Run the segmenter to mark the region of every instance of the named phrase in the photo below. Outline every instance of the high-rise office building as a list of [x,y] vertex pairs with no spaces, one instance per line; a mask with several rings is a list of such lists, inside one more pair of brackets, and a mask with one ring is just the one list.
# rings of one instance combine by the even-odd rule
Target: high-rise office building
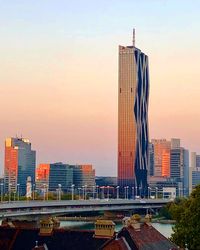
[[135,47],[135,33],[133,30],[133,42],[132,46],[119,46],[119,73],[118,96],[118,184],[120,187],[137,185],[138,189],[142,188],[143,192],[147,190],[147,178],[148,154],[148,110],[149,88],[149,80],[148,57],[139,49]]
[[83,186],[87,186],[87,188],[92,190],[92,189],[95,185],[95,171],[92,166],[93,165],[88,164],[86,165],[77,165],[73,166],[73,181],[76,189],[77,187],[79,188]]
[[60,185],[63,191],[67,192],[71,190],[71,186],[73,183],[73,169],[70,165],[59,162],[59,163],[50,164],[49,177],[49,190],[52,191],[56,191]]
[[162,172],[162,176],[166,177],[170,177],[170,148],[168,149],[164,149],[162,153],[162,170],[161,168]]
[[148,174],[149,176],[153,176],[154,174],[154,145],[151,143],[149,143],[149,162],[148,167],[149,165],[148,170]]
[[194,170],[196,170],[196,152],[191,152],[191,168]]
[[196,169],[197,167],[200,171],[200,155],[196,155]]
[[39,165],[36,169],[36,190],[40,191],[44,189],[45,186],[49,186],[49,176],[50,168],[50,164],[39,164]]
[[182,191],[181,192],[186,195],[188,195],[189,191],[189,151],[181,147],[177,148],[171,149],[170,156],[170,176],[177,182],[181,184],[179,186]]
[[178,138],[171,138],[171,149],[181,148],[180,147],[180,139]]
[[151,141],[154,146],[154,176],[162,176],[169,177],[170,175],[170,156],[171,142],[166,140],[167,139],[152,139]]
[[35,168],[36,156],[36,152],[31,149],[31,144],[29,140],[28,139],[20,138],[7,138],[5,142],[5,164],[4,168],[5,184],[5,190],[6,192],[11,191],[17,191],[18,187],[20,191],[20,194],[24,195],[26,192],[26,185],[27,177],[31,177],[31,181],[34,185],[35,179]]

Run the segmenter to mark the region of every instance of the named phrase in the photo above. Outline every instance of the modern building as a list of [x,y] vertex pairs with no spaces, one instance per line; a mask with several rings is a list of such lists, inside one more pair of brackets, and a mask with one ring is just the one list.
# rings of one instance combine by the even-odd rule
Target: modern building
[[5,186],[5,192],[12,191],[12,192],[16,192],[18,188],[21,195],[25,195],[26,191],[26,182],[28,177],[31,177],[31,181],[33,185],[35,182],[35,171],[36,153],[35,151],[31,149],[31,144],[29,140],[28,139],[20,138],[7,138],[5,142],[5,164],[4,168]]
[[180,139],[178,138],[171,138],[171,149],[181,148],[180,147]]
[[200,169],[200,155],[196,155],[196,168]]
[[198,168],[200,171],[200,155],[197,155],[196,152],[191,152],[191,167],[195,170]]
[[59,162],[59,163],[50,164],[49,175],[49,191],[55,191],[60,187],[65,192],[69,192],[73,183],[73,169],[70,165]]
[[165,149],[164,151],[163,149],[162,158],[162,176],[166,177],[170,177],[170,149]]
[[170,156],[170,175],[175,181],[179,183],[179,187],[185,195],[188,195],[189,193],[189,151],[181,147],[179,148],[171,149]]
[[151,143],[149,143],[149,162],[148,167],[149,165],[148,170],[148,174],[149,176],[153,176],[154,174],[154,145]]
[[190,193],[191,193],[193,188],[195,188],[195,186],[200,184],[200,155],[197,155],[196,152],[191,152],[191,165],[189,169],[189,183]]
[[97,186],[107,186],[116,187],[117,185],[117,177],[103,176],[96,176],[95,181]]
[[150,188],[152,196],[163,197],[163,191],[167,189],[168,188],[175,188],[176,190],[176,194],[178,197],[179,193],[179,183],[177,182],[172,178],[170,178],[162,176],[149,176],[148,179],[149,188]]
[[36,190],[39,191],[43,190],[45,185],[48,186],[49,186],[49,176],[50,168],[50,164],[39,164],[36,170],[36,181],[35,179],[36,185]]
[[87,188],[92,190],[92,189],[95,185],[95,171],[92,166],[93,165],[88,164],[86,165],[78,165],[72,166],[73,168],[73,183],[75,186],[75,188],[80,188],[84,186],[88,187]]
[[192,173],[192,188],[194,188],[198,185],[200,184],[200,170],[193,170]]
[[196,170],[196,152],[191,152],[191,163],[190,167],[194,170]]
[[171,142],[166,140],[167,139],[152,139],[151,142],[154,146],[154,176],[163,176],[170,177],[170,156]]
[[148,111],[149,89],[149,73],[148,56],[144,54],[141,50],[135,47],[135,32],[133,29],[133,44],[130,46],[119,46],[119,60],[118,107],[118,184],[121,188],[127,186],[137,186],[137,189],[142,188],[143,192],[147,192],[147,178],[148,154],[149,132],[148,131]]

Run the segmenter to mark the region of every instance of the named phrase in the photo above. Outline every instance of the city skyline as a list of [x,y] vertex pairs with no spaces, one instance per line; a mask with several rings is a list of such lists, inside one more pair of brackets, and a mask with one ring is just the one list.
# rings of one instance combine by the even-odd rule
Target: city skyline
[[[200,22],[198,14],[199,3],[190,4],[185,1],[153,1],[149,3],[145,1],[123,4],[118,1],[108,3],[94,3],[90,5],[67,3],[60,1],[60,6],[52,2],[36,4],[32,1],[10,2],[1,2],[0,19],[4,26],[0,27],[1,40],[0,45],[1,89],[0,94],[1,116],[0,129],[0,167],[2,173],[4,166],[3,159],[5,138],[19,134],[30,139],[34,148],[37,152],[37,163],[60,161],[74,163],[92,163],[98,175],[116,175],[117,165],[117,52],[119,44],[128,44],[132,27],[136,27],[137,41],[138,46],[150,56],[150,74],[151,90],[149,112],[150,138],[170,138],[177,137],[182,139],[182,144],[191,151],[200,152],[200,129],[198,125],[200,118],[198,95],[200,89],[198,68],[200,55],[199,41],[200,37],[198,29]],[[142,10],[146,18],[140,17],[141,10],[133,14],[134,9]],[[125,17],[121,19],[121,12],[126,13]],[[85,15],[86,8],[90,9]],[[71,13],[75,13],[75,18]]]

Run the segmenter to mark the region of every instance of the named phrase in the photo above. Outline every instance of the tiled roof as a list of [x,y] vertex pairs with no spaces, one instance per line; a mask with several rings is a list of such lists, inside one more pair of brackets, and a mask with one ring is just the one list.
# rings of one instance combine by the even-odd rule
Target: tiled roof
[[[115,246],[117,250],[129,250],[127,249],[136,250],[167,250],[171,249],[175,250],[178,249],[176,245],[171,242],[159,232],[152,226],[150,224],[146,223],[142,223],[139,230],[134,229],[134,227],[132,226],[125,227],[121,230],[119,232],[117,236],[117,239],[112,239],[104,244],[102,248],[102,249],[107,250],[115,250]],[[122,242],[123,239],[123,244]]]
[[[49,250],[57,250],[55,249],[64,250],[68,249],[71,250],[95,250],[100,248],[100,246],[104,244],[108,239],[101,239],[93,237],[94,231],[90,230],[84,231],[59,229],[55,229],[52,236],[38,236],[39,229],[24,229],[6,228],[0,227],[0,249],[3,250],[11,249],[14,250],[22,250],[33,249],[35,246],[37,240],[38,242],[38,246],[42,246],[45,242]],[[17,238],[15,236],[17,231]]]
[[118,237],[124,236],[127,240],[128,238],[130,243],[132,240],[137,249],[142,250],[147,250],[151,249],[158,250],[168,250],[171,248],[178,249],[175,244],[171,242],[164,236],[152,226],[145,223],[141,224],[140,229],[139,231],[134,229],[132,226],[126,227],[125,227],[119,232]]

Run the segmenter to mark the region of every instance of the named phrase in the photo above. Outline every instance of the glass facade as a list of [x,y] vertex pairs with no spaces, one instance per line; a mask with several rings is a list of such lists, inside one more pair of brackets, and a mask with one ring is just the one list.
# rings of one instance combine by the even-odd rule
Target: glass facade
[[153,176],[154,174],[154,145],[151,143],[149,143],[149,163],[148,167],[149,166],[148,170],[148,174],[149,176]]
[[198,185],[200,184],[200,171],[196,170],[192,171],[192,188],[194,188]]
[[144,191],[147,190],[147,181],[148,151],[148,109],[149,87],[148,57],[133,45],[134,46],[119,46],[119,74],[118,97],[118,184],[120,187],[129,186],[136,186]]
[[5,182],[5,189],[7,193],[9,191],[7,190],[16,191],[17,189],[17,185],[18,183],[20,190],[20,192],[23,196],[26,192],[26,185],[27,177],[31,176],[31,182],[34,183],[35,181],[35,168],[36,156],[36,152],[31,149],[31,144],[28,139],[20,138],[7,138],[5,144],[5,164],[4,168]]
[[75,188],[79,187],[78,188],[83,186],[87,186],[87,188],[92,190],[92,189],[95,185],[95,171],[92,167],[92,165],[77,165],[73,166],[73,179],[75,187]]
[[50,168],[50,164],[39,164],[39,165],[36,170],[36,189],[38,190],[42,190],[44,187],[44,185],[48,185],[49,187],[49,176]]
[[186,195],[190,194],[189,193],[189,151],[181,147],[180,148],[172,149],[171,148],[170,157],[170,162],[171,166],[170,173],[171,177],[177,182],[180,182],[181,184],[181,188],[183,189],[183,193]]
[[68,165],[69,164],[57,163],[53,163],[55,164],[50,164],[49,179],[49,191],[55,191],[58,189],[58,185],[61,184],[61,186],[62,190],[67,192],[68,191],[71,189],[71,185],[73,184],[73,168]]
[[167,139],[152,139],[151,141],[154,146],[154,175],[157,176],[163,176],[170,177],[170,156],[171,142],[166,140]]

